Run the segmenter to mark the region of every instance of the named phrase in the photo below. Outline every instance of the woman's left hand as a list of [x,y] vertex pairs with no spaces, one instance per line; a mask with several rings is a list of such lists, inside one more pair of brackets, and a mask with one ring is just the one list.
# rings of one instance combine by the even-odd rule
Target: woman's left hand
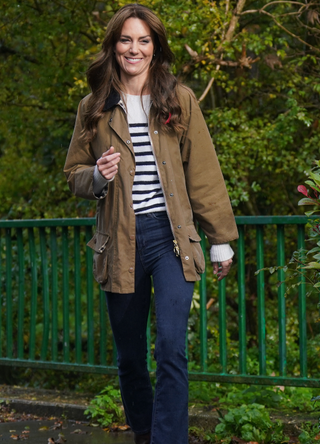
[[213,267],[213,273],[218,276],[218,281],[222,280],[225,276],[226,277],[229,272],[232,265],[232,259],[228,259],[228,260],[220,262],[214,262],[212,263]]

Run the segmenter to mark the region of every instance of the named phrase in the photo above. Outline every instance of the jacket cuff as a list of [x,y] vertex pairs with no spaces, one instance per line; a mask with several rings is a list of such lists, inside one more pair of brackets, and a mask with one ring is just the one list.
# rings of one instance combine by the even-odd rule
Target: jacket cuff
[[103,177],[99,171],[97,165],[96,165],[94,169],[93,178],[93,191],[95,196],[100,198],[105,196],[107,192],[109,182],[113,181],[115,176],[112,179],[108,180]]
[[210,251],[210,256],[211,262],[222,262],[232,258],[234,255],[234,253],[232,249],[228,243],[224,244],[212,245]]

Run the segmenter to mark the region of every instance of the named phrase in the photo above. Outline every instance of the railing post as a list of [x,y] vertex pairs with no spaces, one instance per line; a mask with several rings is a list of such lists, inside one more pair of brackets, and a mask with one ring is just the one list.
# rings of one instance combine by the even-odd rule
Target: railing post
[[70,359],[70,353],[69,316],[69,248],[68,231],[68,227],[62,227],[62,260],[63,268],[62,272],[63,290],[62,294],[63,296],[63,362],[69,363]]
[[6,332],[7,358],[13,358],[13,329],[12,296],[12,250],[11,233],[11,229],[7,227],[6,232],[6,311],[7,309],[6,318]]
[[245,285],[245,254],[244,231],[244,226],[239,224],[238,229],[239,234],[238,245],[238,252],[237,256],[238,266],[238,299],[239,333],[239,368],[240,374],[246,374],[247,370],[246,369],[246,308]]
[[47,255],[46,241],[45,228],[41,226],[39,230],[40,238],[40,254],[41,260],[42,282],[42,294],[43,308],[42,312],[43,316],[43,330],[42,339],[41,352],[40,356],[41,360],[45,360],[47,355],[48,347],[49,336],[50,322],[50,314],[49,291],[49,280],[48,276]]
[[[265,322],[265,288],[264,273],[262,270],[258,275],[257,281],[258,287],[258,329],[259,351],[259,371],[260,375],[266,375],[266,345]],[[256,225],[257,234],[256,232],[257,252],[257,268],[260,269],[264,267],[264,250],[263,225]]]
[[[299,320],[299,337],[300,359],[300,376],[306,378],[307,376],[307,342],[306,319],[306,292],[305,277],[302,275],[300,275],[299,296],[299,300],[298,304],[299,308],[298,316]],[[305,249],[305,226],[299,223],[298,228],[298,249]]]
[[[283,269],[278,269],[278,280],[282,283],[278,288],[278,306],[279,328],[279,371],[281,376],[285,376],[286,374],[287,361],[286,356],[286,311],[285,290],[285,286],[284,282],[285,276]],[[285,266],[285,246],[284,229],[284,225],[277,225],[277,262],[278,266]]]
[[18,329],[17,333],[18,337],[18,346],[17,355],[18,359],[23,359],[24,351],[24,323],[25,309],[24,304],[25,300],[24,289],[24,277],[25,273],[24,262],[23,234],[22,228],[18,228],[17,231],[18,260],[19,268],[19,279],[18,302]]
[[227,338],[226,315],[226,282],[224,278],[223,280],[219,282],[219,344],[220,358],[220,362],[222,369],[222,373],[227,373]]
[[56,227],[51,227],[50,232],[51,259],[51,293],[52,297],[51,304],[51,310],[52,314],[51,319],[52,324],[51,329],[52,334],[51,349],[52,347],[51,355],[53,361],[58,361],[58,275],[57,252],[57,236]]
[[34,232],[33,227],[29,227],[28,230],[29,252],[30,256],[31,274],[31,289],[30,312],[30,327],[29,350],[29,359],[34,361],[35,357],[36,328],[37,301],[37,295],[38,287],[36,255],[35,243]]

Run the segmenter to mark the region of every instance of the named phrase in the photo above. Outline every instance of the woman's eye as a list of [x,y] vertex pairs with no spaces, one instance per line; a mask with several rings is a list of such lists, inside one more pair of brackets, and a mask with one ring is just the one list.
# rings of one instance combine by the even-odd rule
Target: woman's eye
[[120,41],[121,43],[125,43],[129,41],[129,39],[121,38]]
[[143,40],[142,42],[146,44],[150,43],[150,40]]

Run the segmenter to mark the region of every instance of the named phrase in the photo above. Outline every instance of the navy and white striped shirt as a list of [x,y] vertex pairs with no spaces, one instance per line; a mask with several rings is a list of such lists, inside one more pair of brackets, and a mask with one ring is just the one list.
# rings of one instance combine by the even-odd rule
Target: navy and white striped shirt
[[150,107],[150,95],[143,96],[143,108],[140,96],[126,95],[125,97],[129,130],[135,155],[136,168],[132,193],[133,203],[133,207],[136,214],[160,211],[166,211],[165,202],[163,192],[158,175],[156,161],[154,157],[148,132],[148,118]]

